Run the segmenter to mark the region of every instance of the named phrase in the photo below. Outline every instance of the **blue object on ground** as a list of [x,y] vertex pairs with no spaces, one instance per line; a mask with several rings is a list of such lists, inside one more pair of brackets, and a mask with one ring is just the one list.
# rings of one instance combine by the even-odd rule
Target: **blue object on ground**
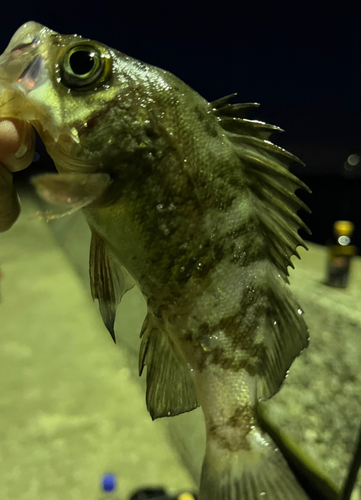
[[117,481],[116,475],[112,473],[107,473],[102,476],[101,482],[101,486],[103,490],[103,491],[110,492],[114,491],[116,489]]

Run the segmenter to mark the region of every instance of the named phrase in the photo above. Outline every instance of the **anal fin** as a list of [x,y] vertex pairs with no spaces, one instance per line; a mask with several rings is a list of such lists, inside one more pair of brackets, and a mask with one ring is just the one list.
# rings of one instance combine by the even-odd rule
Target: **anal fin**
[[139,371],[141,376],[144,366],[147,366],[147,387],[146,396],[147,408],[153,420],[160,417],[173,416],[190,411],[199,406],[194,386],[189,369],[178,361],[166,334],[158,328],[152,325],[152,319],[149,314],[145,320],[141,335],[142,339],[139,358]]

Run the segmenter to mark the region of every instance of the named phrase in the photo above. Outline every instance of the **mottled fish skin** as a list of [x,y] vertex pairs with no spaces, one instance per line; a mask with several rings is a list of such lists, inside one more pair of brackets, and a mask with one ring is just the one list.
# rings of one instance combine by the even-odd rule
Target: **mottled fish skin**
[[[33,181],[40,191],[46,194],[47,200],[62,204],[71,212],[81,207],[92,232],[90,274],[92,297],[98,300],[103,320],[115,341],[114,324],[116,310],[123,294],[136,283],[147,301],[148,313],[143,326],[139,362],[140,373],[147,367],[147,406],[153,418],[181,413],[202,405],[207,433],[207,446],[202,475],[200,500],[256,500],[264,493],[269,500],[300,500],[306,498],[271,439],[257,426],[257,403],[260,398],[267,399],[278,391],[294,358],[308,345],[308,332],[301,310],[287,287],[287,269],[298,245],[305,246],[297,231],[305,226],[295,212],[304,206],[294,193],[304,184],[289,172],[289,166],[298,159],[269,141],[269,135],[279,128],[258,121],[245,119],[245,112],[255,104],[230,104],[231,95],[210,103],[171,73],[135,60],[102,44],[74,35],[62,35],[31,21],[18,30],[0,60],[0,116],[24,120],[36,127],[61,176],[47,175]],[[76,60],[80,58],[88,69],[82,71]]]

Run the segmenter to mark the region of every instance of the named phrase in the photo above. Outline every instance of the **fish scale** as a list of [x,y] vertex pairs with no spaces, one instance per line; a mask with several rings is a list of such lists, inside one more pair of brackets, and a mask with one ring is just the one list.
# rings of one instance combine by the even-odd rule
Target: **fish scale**
[[207,442],[200,487],[200,500],[255,500],[263,496],[270,500],[301,500],[307,498],[271,439],[257,424],[257,400],[271,398],[280,388],[293,360],[308,344],[308,330],[301,310],[287,287],[288,268],[298,245],[305,245],[297,230],[306,227],[296,212],[305,206],[295,194],[295,189],[307,187],[289,171],[290,165],[299,159],[268,140],[278,127],[246,118],[247,110],[258,104],[230,104],[234,94],[210,103],[171,73],[136,60],[102,44],[76,35],[61,35],[37,23],[29,22],[18,29],[0,60],[0,118],[17,118],[37,130],[60,173],[40,175],[33,181],[41,196],[62,208],[65,215],[81,209],[91,229],[90,276],[92,298],[98,300],[104,322],[115,341],[114,323],[117,308],[125,292],[137,285],[146,299],[148,311],[141,332],[139,372],[147,371],[146,402],[152,418],[171,416],[202,406],[206,426]]

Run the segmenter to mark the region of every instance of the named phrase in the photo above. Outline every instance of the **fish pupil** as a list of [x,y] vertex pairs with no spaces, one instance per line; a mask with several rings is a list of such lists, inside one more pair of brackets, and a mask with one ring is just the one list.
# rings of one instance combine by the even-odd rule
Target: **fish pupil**
[[93,55],[89,52],[84,50],[80,50],[73,53],[70,58],[70,65],[73,72],[77,75],[85,75],[91,72],[95,64]]

